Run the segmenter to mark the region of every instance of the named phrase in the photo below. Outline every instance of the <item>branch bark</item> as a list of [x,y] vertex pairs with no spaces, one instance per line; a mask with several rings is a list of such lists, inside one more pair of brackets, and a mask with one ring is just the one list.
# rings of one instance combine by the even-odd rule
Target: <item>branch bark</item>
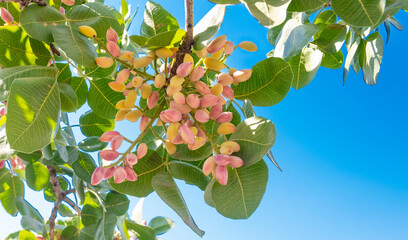
[[51,216],[49,220],[49,225],[50,231],[49,229],[50,240],[54,240],[54,236],[55,220],[57,216],[58,208],[65,196],[65,194],[62,190],[58,179],[56,175],[56,171],[54,167],[52,166],[47,166],[48,170],[50,174],[50,180],[55,194],[57,199],[52,210],[52,212]]
[[194,42],[194,37],[193,39],[194,34],[193,31],[194,25],[194,21],[193,16],[194,18],[193,9],[193,0],[185,0],[185,28],[187,33],[185,38],[180,46],[178,51],[176,55],[176,60],[172,67],[170,71],[170,75],[169,79],[171,79],[175,74],[176,76],[176,71],[178,66],[183,63],[184,57],[186,53],[191,53],[191,48]]
[[32,2],[32,3],[36,3],[40,5],[40,6],[44,6],[48,4],[47,3],[45,0],[0,0],[0,3],[11,2],[19,3],[21,9],[22,9],[27,6]]

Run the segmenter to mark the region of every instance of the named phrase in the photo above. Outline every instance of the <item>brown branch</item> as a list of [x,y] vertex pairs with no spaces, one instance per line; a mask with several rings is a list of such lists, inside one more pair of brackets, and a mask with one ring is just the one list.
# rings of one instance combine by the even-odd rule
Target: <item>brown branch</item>
[[63,200],[65,202],[68,204],[77,211],[78,215],[82,214],[81,213],[81,210],[72,200],[65,196]]
[[32,2],[32,3],[36,3],[41,6],[46,6],[47,4],[48,3],[44,0],[0,0],[0,3],[8,2],[12,2],[19,3],[21,9],[22,9],[27,6]]
[[50,240],[54,240],[54,235],[55,221],[57,216],[58,208],[65,196],[65,194],[62,190],[59,181],[57,177],[55,168],[52,166],[47,166],[48,170],[50,174],[50,180],[55,194],[57,199],[52,210],[52,212],[51,216],[49,220],[49,225],[50,231],[49,229]]
[[176,60],[172,67],[170,71],[170,75],[169,79],[171,79],[175,74],[176,76],[176,71],[178,66],[183,63],[184,57],[186,53],[190,53],[191,52],[191,48],[194,42],[193,35],[194,21],[193,16],[193,0],[185,0],[185,26],[187,34],[186,34],[185,38],[179,48],[176,55]]

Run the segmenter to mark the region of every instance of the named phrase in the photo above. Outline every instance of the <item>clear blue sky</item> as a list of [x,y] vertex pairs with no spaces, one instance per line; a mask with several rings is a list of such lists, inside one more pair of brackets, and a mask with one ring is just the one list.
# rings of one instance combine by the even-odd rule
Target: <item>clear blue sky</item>
[[[247,220],[231,220],[223,217],[204,203],[203,194],[198,188],[178,182],[189,208],[199,227],[207,232],[203,239],[216,240],[225,239],[328,240],[379,240],[408,239],[408,133],[407,92],[408,86],[406,56],[408,49],[404,39],[408,39],[408,32],[399,32],[392,28],[391,40],[386,48],[377,86],[366,86],[360,74],[350,73],[346,85],[342,87],[342,70],[333,70],[321,68],[311,84],[298,91],[292,89],[286,98],[276,106],[256,109],[258,115],[271,119],[277,127],[277,140],[272,150],[284,172],[280,172],[268,161],[270,176],[265,196],[256,212]],[[272,49],[266,39],[266,29],[259,25],[242,5],[229,7],[220,32],[236,43],[246,39],[255,42],[259,48],[258,53],[235,52],[229,60],[229,65],[238,68],[249,68],[264,57]],[[147,221],[157,215],[168,216],[176,222],[175,229],[161,237],[168,240],[200,240],[181,220],[177,215],[158,198],[156,194],[151,194],[145,201],[144,216]],[[19,227],[19,218],[12,218],[0,207],[0,238]],[[181,0],[164,1],[157,1],[178,18],[182,27],[184,18],[184,7]],[[195,19],[198,20],[214,5],[205,0],[195,0]],[[138,33],[145,1],[132,1],[134,5],[139,4],[140,10],[131,32]],[[26,196],[30,202],[43,203],[42,194],[29,192]],[[49,217],[51,204],[38,206],[45,217]],[[407,13],[396,15],[403,25],[408,26]],[[137,198],[132,198],[131,209],[137,203]],[[120,131],[131,125],[118,125]],[[108,4],[117,2],[112,0]]]

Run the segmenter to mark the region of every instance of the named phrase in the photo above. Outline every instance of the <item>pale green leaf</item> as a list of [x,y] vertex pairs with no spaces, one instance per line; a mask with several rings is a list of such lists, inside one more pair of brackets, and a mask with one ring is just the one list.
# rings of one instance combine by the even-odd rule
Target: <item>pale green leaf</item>
[[46,166],[39,162],[35,162],[33,163],[29,163],[26,167],[25,171],[26,173],[26,177],[27,185],[32,189],[36,191],[39,191],[43,189],[48,183],[50,179],[49,172]]
[[292,87],[298,90],[299,89],[307,85],[312,81],[316,74],[320,66],[322,60],[323,54],[320,50],[307,47],[305,47],[298,55],[291,58],[288,63],[290,64],[293,72],[293,76]]
[[19,151],[29,153],[42,148],[49,144],[52,139],[54,133],[60,110],[60,102],[58,86],[57,82],[55,78],[37,78],[23,78],[15,79],[11,87],[8,102],[8,116],[6,124],[7,126],[6,131],[8,140],[12,149]]
[[140,32],[142,36],[148,37],[152,37],[158,34],[165,32],[178,29],[179,27],[177,20],[166,10],[159,4],[152,1],[147,1],[144,14],[144,20],[142,24]]
[[118,110],[116,108],[116,103],[124,98],[123,93],[113,91],[108,84],[111,80],[107,79],[101,79],[97,80],[90,81],[91,86],[88,93],[88,103],[94,113],[98,115],[103,118],[110,119],[114,119],[116,114]]
[[89,111],[81,116],[79,121],[80,123],[81,132],[86,136],[90,137],[93,136],[97,136],[99,137],[105,132],[113,130],[115,126],[115,121],[110,119],[106,119],[102,118],[97,115],[92,111]]
[[290,0],[241,0],[245,5],[252,15],[258,20],[260,24],[266,27],[271,28],[280,25],[286,18],[286,11],[290,3]]
[[381,18],[384,12],[385,6],[385,0],[331,0],[331,6],[336,14],[338,16],[348,24],[359,27],[366,26],[372,26],[376,25]]
[[194,27],[194,49],[201,50],[209,41],[211,39],[215,36],[219,29],[223,21],[226,9],[225,5],[220,5],[218,4],[212,8]]

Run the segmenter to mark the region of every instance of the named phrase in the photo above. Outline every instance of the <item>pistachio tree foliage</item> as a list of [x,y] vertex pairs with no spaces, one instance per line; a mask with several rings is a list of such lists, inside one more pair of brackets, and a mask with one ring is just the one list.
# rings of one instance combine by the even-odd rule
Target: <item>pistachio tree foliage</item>
[[[283,100],[291,87],[299,89],[309,84],[321,66],[334,69],[344,67],[344,82],[351,66],[356,73],[362,70],[366,84],[376,84],[384,51],[384,40],[378,29],[384,23],[387,43],[392,26],[399,30],[403,28],[393,16],[402,9],[408,9],[408,1],[401,0],[210,0],[215,5],[197,24],[193,23],[193,0],[186,0],[186,28],[182,29],[179,22],[157,2],[147,1],[142,24],[139,36],[128,34],[136,12],[123,0],[119,11],[99,1],[73,0],[24,1],[0,0],[1,11],[0,30],[0,98],[2,102],[0,126],[0,201],[7,212],[14,216],[21,214],[21,231],[9,235],[8,239],[129,239],[152,240],[172,228],[174,222],[164,217],[153,218],[148,224],[140,219],[137,208],[131,216],[127,215],[129,204],[128,196],[145,197],[155,191],[165,203],[171,207],[190,228],[200,236],[205,234],[194,222],[175,180],[180,179],[201,189],[206,203],[214,208],[223,216],[234,219],[247,219],[253,214],[263,197],[268,179],[268,167],[263,159],[266,155],[279,169],[270,151],[276,136],[275,127],[271,120],[256,116],[253,106],[270,107]],[[269,30],[266,36],[274,49],[250,69],[236,69],[228,65],[228,59],[238,49],[252,52],[258,49],[253,42],[232,43],[225,35],[214,38],[221,26],[227,6],[243,3],[251,15]],[[35,208],[38,203],[29,203],[24,197],[25,187],[44,192],[44,200],[55,203],[48,216],[42,216]],[[129,121],[135,124],[131,131],[140,133],[134,140],[113,129],[118,121]],[[80,116],[79,123],[72,123],[69,118],[82,106],[91,110]],[[85,139],[77,139],[71,129],[78,125]],[[57,214],[63,216],[62,220],[56,220]]]

